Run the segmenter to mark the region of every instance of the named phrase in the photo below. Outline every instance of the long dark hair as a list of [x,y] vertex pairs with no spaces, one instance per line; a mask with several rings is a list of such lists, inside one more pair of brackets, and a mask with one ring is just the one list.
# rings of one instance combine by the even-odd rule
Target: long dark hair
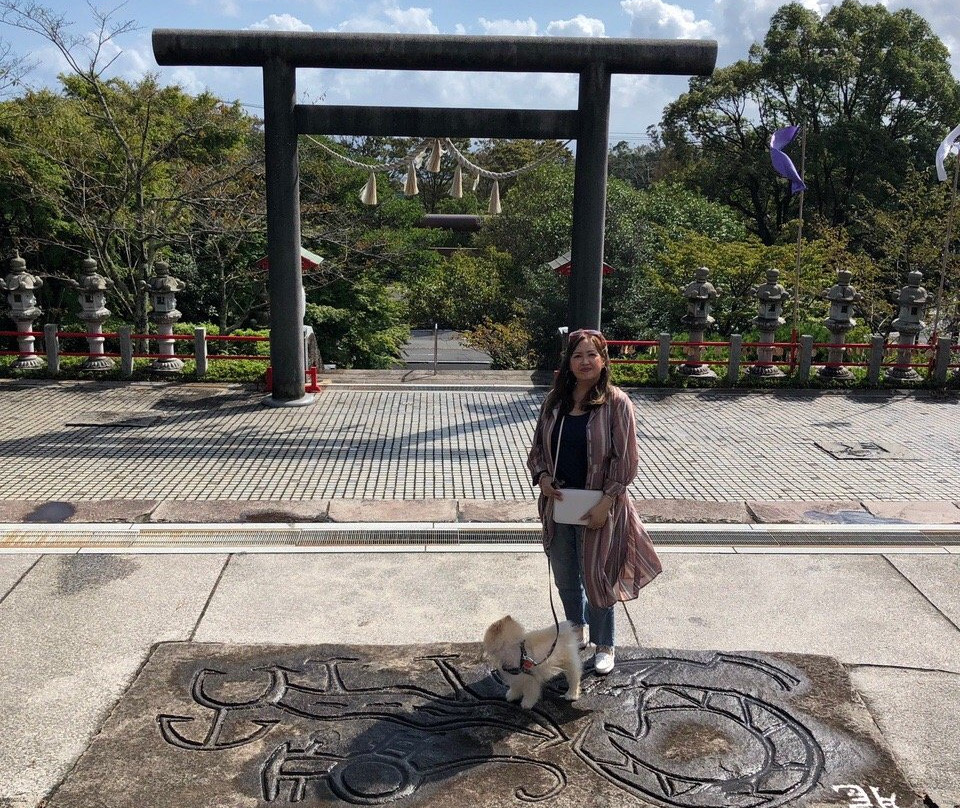
[[601,355],[604,365],[597,383],[590,389],[581,404],[583,409],[597,408],[607,402],[610,392],[609,354],[606,339],[600,331],[582,329],[571,333],[558,371],[554,380],[553,386],[545,401],[544,407],[548,411],[559,404],[561,414],[569,413],[574,407],[573,391],[576,385],[576,378],[570,369],[571,359],[578,346],[585,340],[589,339]]

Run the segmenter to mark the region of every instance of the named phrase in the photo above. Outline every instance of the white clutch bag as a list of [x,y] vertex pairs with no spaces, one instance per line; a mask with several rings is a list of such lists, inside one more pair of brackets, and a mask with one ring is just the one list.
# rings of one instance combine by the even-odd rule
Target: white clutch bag
[[586,525],[586,520],[582,518],[589,510],[599,503],[603,495],[602,490],[563,488],[558,490],[562,493],[563,500],[554,499],[553,517],[555,522],[563,524]]

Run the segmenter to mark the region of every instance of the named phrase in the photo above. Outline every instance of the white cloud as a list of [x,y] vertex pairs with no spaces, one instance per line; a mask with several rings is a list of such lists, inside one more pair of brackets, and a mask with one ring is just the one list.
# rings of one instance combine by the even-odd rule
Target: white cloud
[[488,20],[481,16],[478,21],[485,34],[507,36],[533,36],[537,34],[537,24],[532,18],[528,17],[527,20],[510,20],[506,19],[494,20]]
[[707,19],[697,19],[695,11],[660,0],[622,0],[621,7],[632,19],[631,26],[631,35],[641,37],[693,39],[713,37],[714,33],[714,25]]
[[605,36],[605,26],[603,21],[599,19],[586,17],[582,13],[571,19],[551,21],[547,27],[547,33],[554,36],[567,36],[600,37]]
[[415,33],[439,33],[439,28],[431,21],[432,9],[427,8],[411,7],[404,9],[394,6],[386,8],[384,12],[387,17],[396,27],[398,32]]
[[416,7],[401,8],[395,0],[383,0],[368,7],[365,12],[342,22],[337,26],[337,30],[349,32],[404,33],[433,34],[439,33],[439,29],[432,19],[432,8]]
[[258,22],[254,23],[249,26],[249,30],[292,31],[312,31],[313,29],[310,25],[289,14],[272,14]]

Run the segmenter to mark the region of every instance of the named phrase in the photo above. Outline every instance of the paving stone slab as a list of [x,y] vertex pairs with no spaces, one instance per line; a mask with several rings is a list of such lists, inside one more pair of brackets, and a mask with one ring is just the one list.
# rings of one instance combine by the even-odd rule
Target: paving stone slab
[[941,614],[955,625],[960,628],[960,556],[942,558],[937,562],[931,561],[929,557],[921,555],[891,555],[885,557]]
[[938,808],[953,808],[960,805],[960,728],[956,719],[960,712],[960,674],[875,667],[857,667],[850,671],[851,681],[870,711],[907,777],[925,790]]
[[225,561],[224,556],[44,555],[0,605],[0,807],[32,808],[70,769],[106,715],[133,680],[155,642],[189,639]]
[[635,506],[643,521],[655,523],[748,523],[753,521],[744,502],[717,502],[680,499],[639,499],[634,501]]
[[330,521],[343,522],[455,522],[457,518],[457,504],[455,500],[439,499],[423,499],[390,501],[359,499],[357,500],[335,500],[330,503],[328,514]]
[[948,501],[910,502],[895,502],[871,500],[865,500],[862,504],[869,512],[878,517],[888,519],[901,520],[908,523],[921,524],[951,524],[960,523],[960,508],[955,503]]
[[[956,626],[884,557],[876,555],[812,554],[730,555],[697,553],[664,556],[664,573],[626,605],[637,627],[641,644],[690,648],[750,649],[836,656],[846,663],[899,666],[960,672],[960,645]],[[956,575],[955,556],[946,553],[929,556],[929,574],[948,582]],[[617,633],[623,642],[632,634],[617,610]]]
[[888,798],[895,794],[898,808],[919,807],[921,800],[902,775],[839,662],[827,657],[622,649],[616,670],[604,679],[586,671],[582,698],[570,704],[552,683],[539,703],[528,711],[504,700],[505,686],[480,662],[480,645],[360,646],[229,646],[217,644],[161,643],[68,777],[46,802],[46,808],[180,808],[212,805],[262,807],[284,805],[509,806],[660,806],[672,808],[850,805],[858,788]]
[[17,554],[19,555],[0,555],[0,602],[4,599],[21,578],[38,560],[38,555]]
[[865,511],[858,501],[747,501],[746,506],[757,522],[764,523],[855,523],[884,521]]
[[[407,371],[352,374],[350,386],[331,384],[314,407],[265,409],[253,386],[215,386],[229,394],[203,395],[167,384],[42,383],[0,385],[0,499],[79,500],[92,497],[166,500],[473,499],[524,499],[532,494],[525,457],[545,390],[516,382],[523,374],[442,374],[425,384]],[[955,399],[916,393],[895,396],[825,395],[801,391],[768,392],[633,389],[642,464],[629,492],[637,499],[678,499],[726,502],[781,500],[958,500],[960,431],[955,428]],[[880,436],[918,451],[917,461],[837,460],[814,443],[823,439],[870,441]],[[65,421],[93,411],[164,415],[150,427],[64,426]]]
[[18,500],[0,500],[0,522],[70,523],[141,522],[146,521],[157,506],[159,501],[146,499],[99,499],[97,500],[72,500],[68,501],[52,500],[40,501]]
[[294,522],[328,522],[329,500],[317,500],[295,501],[291,500],[275,501],[214,500],[198,501],[168,500],[160,503],[151,515],[150,521],[164,523],[216,523],[269,522],[273,523]]
[[536,500],[459,500],[458,507],[461,522],[535,522],[539,520]]

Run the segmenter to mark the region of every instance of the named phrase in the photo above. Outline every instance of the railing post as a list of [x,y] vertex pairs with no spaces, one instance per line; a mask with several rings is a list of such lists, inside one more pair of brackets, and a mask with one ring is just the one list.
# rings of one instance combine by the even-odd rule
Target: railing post
[[742,354],[742,334],[730,334],[729,356],[727,378],[728,383],[734,385],[738,382],[740,373],[740,366]]
[[437,375],[438,371],[438,324],[435,322],[433,330],[433,375]]
[[208,370],[206,335],[206,328],[197,326],[194,330],[194,348],[197,378],[201,378],[205,376]]
[[797,374],[797,378],[805,382],[809,380],[812,362],[813,346],[813,335],[801,335],[799,339],[800,345],[800,353]]
[[885,338],[881,335],[873,334],[870,339],[870,350],[868,362],[868,367],[867,380],[869,385],[876,386],[879,384],[880,374],[886,347],[885,342]]
[[44,340],[48,369],[52,375],[58,375],[60,370],[59,344],[57,335],[58,331],[58,324],[46,324],[44,327]]
[[938,384],[945,384],[947,379],[948,371],[952,353],[952,349],[955,341],[953,336],[948,334],[938,335],[933,375],[933,380]]
[[659,382],[665,382],[669,378],[670,370],[670,349],[672,336],[669,332],[664,332],[659,335],[657,370],[657,377]]
[[133,346],[131,338],[132,330],[131,326],[124,326],[118,327],[118,334],[120,347],[121,361],[121,375],[128,378],[132,376],[134,367]]

